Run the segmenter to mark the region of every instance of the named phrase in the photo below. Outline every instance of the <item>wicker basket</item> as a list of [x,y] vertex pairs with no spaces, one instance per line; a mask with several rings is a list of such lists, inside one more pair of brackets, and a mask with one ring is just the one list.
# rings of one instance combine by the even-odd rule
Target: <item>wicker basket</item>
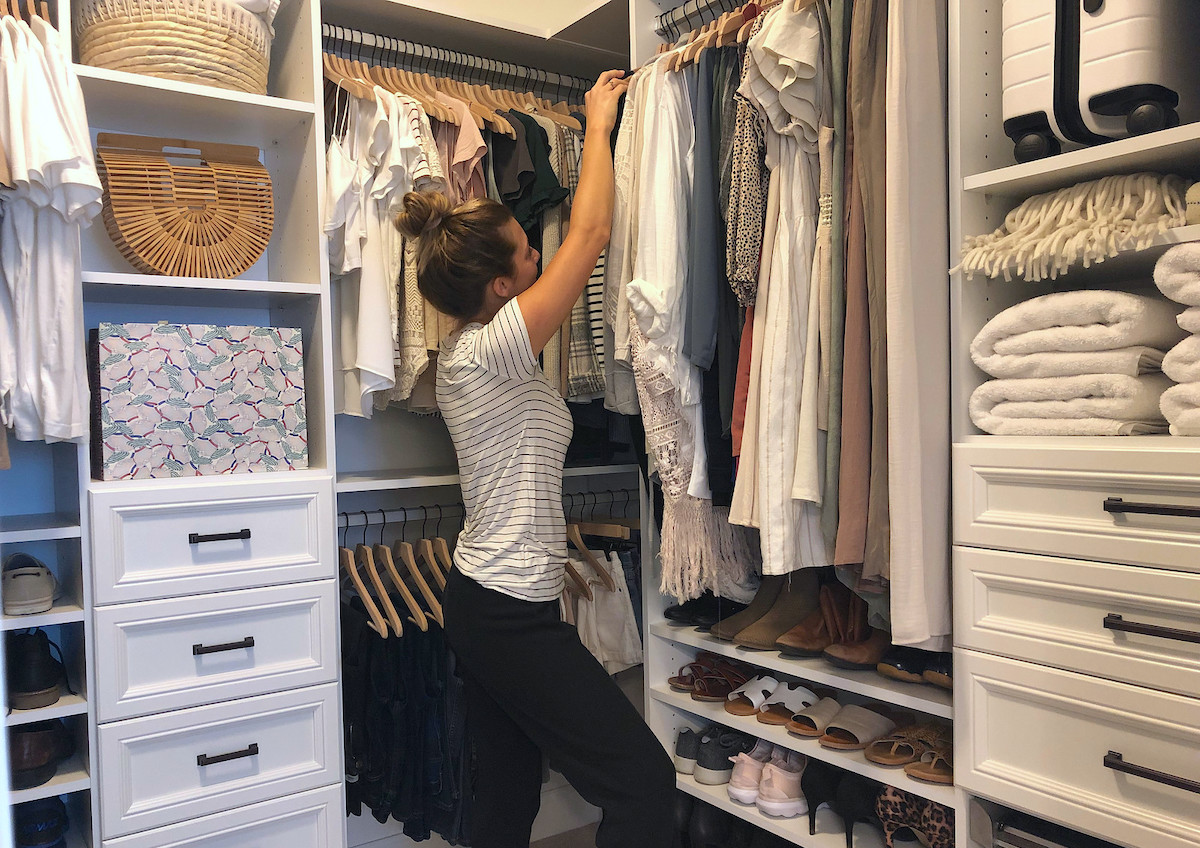
[[[274,217],[270,175],[258,160],[258,148],[101,133],[97,140],[97,169],[104,188],[103,218],[107,232],[124,257],[142,273],[228,279],[241,274],[259,259],[271,238]],[[174,165],[167,157],[187,163]]]
[[259,94],[266,94],[271,44],[270,28],[260,17],[227,0],[81,0],[75,23],[80,62],[93,66]]

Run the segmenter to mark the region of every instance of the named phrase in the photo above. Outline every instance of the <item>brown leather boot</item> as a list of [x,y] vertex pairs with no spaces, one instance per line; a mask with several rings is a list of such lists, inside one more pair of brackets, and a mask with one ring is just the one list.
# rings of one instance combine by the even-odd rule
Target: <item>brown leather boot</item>
[[784,584],[785,575],[769,575],[763,577],[760,587],[750,605],[742,611],[720,621],[711,627],[710,633],[714,638],[725,641],[732,641],[740,631],[749,626],[768,613],[774,604]]
[[778,637],[774,645],[783,655],[798,656],[818,656],[838,638],[844,636],[852,592],[841,583],[835,582],[820,587],[819,606],[794,627]]
[[823,655],[829,662],[838,667],[850,669],[875,669],[879,662],[891,647],[890,633],[870,627],[870,636],[861,642],[836,644],[832,645],[825,650]]
[[803,620],[819,606],[819,582],[815,569],[801,569],[786,576],[784,585],[769,612],[748,627],[737,633],[734,641],[738,646],[760,650],[775,650],[776,640]]

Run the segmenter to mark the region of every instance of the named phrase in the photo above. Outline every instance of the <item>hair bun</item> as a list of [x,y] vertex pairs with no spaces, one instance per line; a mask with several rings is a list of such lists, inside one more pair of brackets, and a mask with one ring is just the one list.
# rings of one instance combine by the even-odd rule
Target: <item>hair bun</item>
[[410,238],[418,238],[438,227],[451,212],[453,208],[449,200],[438,192],[424,191],[422,192],[408,192],[403,199],[403,210],[398,213],[395,220],[395,225],[402,233]]

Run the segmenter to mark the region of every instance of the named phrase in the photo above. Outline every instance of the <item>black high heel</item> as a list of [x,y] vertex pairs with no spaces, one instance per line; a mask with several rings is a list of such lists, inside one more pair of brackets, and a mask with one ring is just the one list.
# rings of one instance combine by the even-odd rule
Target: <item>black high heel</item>
[[883,790],[883,784],[855,774],[848,774],[839,782],[832,806],[835,812],[842,818],[846,835],[846,848],[853,848],[853,830],[856,823],[870,823],[882,828],[876,809],[877,800]]
[[801,786],[804,796],[808,803],[808,812],[810,835],[816,835],[816,815],[818,807],[824,803],[832,803],[836,797],[838,785],[845,773],[841,770],[825,762],[810,758],[801,779]]

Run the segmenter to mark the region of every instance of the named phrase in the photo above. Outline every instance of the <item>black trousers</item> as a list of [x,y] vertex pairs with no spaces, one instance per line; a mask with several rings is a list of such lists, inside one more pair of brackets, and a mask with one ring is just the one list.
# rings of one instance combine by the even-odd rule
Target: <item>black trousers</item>
[[520,600],[486,588],[453,569],[449,575],[444,597],[445,635],[459,661],[466,688],[467,718],[478,754],[471,840],[472,848],[526,848],[540,803],[542,754],[560,771],[583,798],[604,811],[595,842],[599,848],[663,848],[670,845],[675,773],[669,756],[622,691],[580,641],[575,628],[561,621],[557,602],[537,603]]

